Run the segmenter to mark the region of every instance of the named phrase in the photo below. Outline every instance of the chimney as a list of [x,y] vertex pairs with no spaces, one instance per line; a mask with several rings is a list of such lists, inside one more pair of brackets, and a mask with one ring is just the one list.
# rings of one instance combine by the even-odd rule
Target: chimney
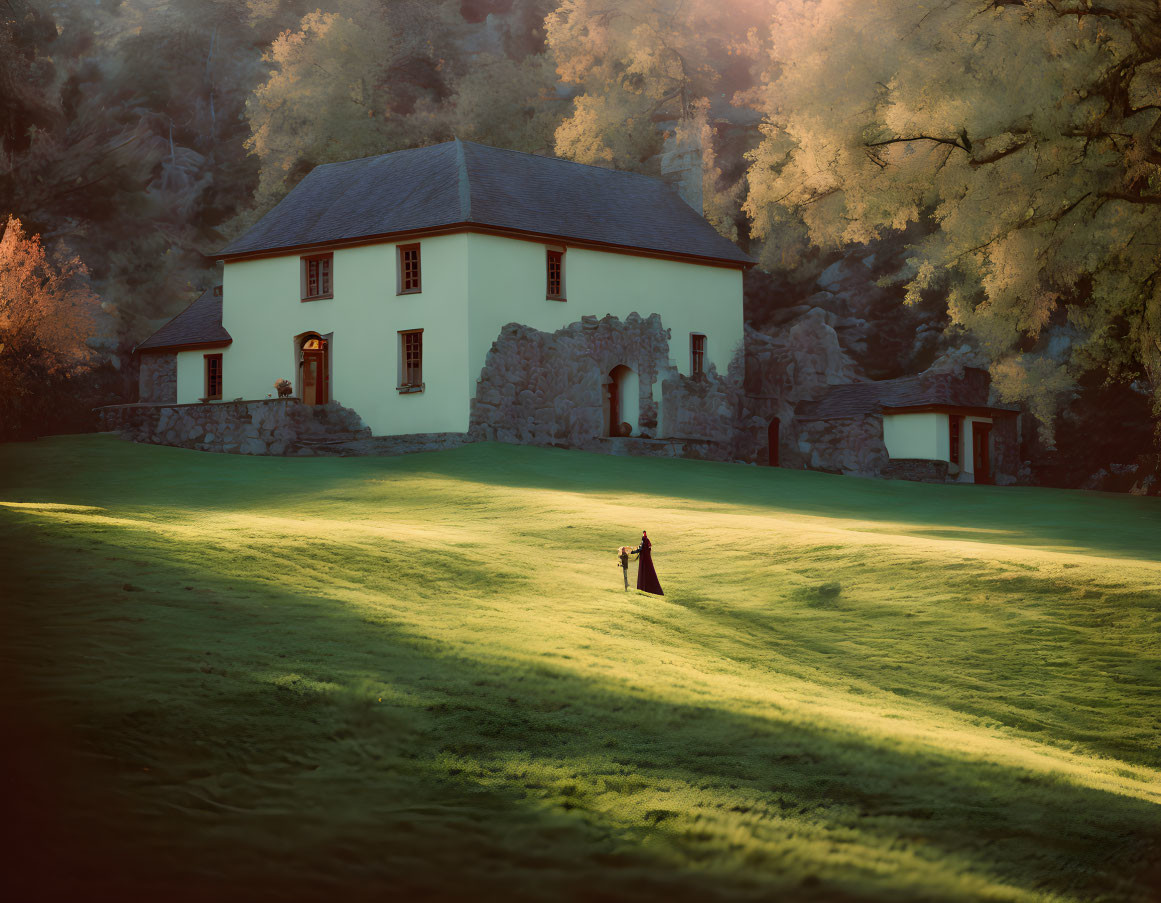
[[702,150],[698,122],[681,123],[674,133],[666,138],[660,158],[660,165],[663,181],[677,192],[687,204],[699,214],[703,215],[702,180]]

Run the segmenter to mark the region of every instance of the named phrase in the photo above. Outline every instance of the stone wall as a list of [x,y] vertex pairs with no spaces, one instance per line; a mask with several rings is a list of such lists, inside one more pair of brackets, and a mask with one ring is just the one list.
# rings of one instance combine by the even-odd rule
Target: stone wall
[[806,421],[797,423],[797,450],[804,467],[811,469],[854,476],[881,477],[890,460],[883,438],[883,423],[881,414],[871,414],[864,417],[823,421]]
[[948,482],[949,462],[937,460],[900,458],[890,460],[880,475],[887,479],[893,479],[937,483]]
[[735,427],[740,386],[727,377],[723,378],[712,364],[706,372],[692,377],[683,376],[676,368],[667,367],[662,378],[662,424],[665,438],[679,440],[683,457],[716,460],[733,460]]
[[814,309],[808,311],[776,335],[767,335],[746,327],[745,354],[737,380],[744,387],[735,414],[733,459],[765,465],[769,463],[767,430],[772,419],[777,418],[780,424],[780,465],[795,468],[812,467],[810,447],[804,447],[800,433],[803,425],[794,419],[795,408],[800,402],[818,399],[829,386],[854,382],[861,378],[853,361],[845,351],[825,311]]
[[314,454],[327,451],[327,446],[368,439],[371,434],[357,413],[334,402],[319,406],[309,406],[294,398],[202,404],[144,404],[109,406],[98,410],[102,430],[117,430],[124,437],[138,442],[167,445],[206,451],[258,455]]
[[172,352],[144,352],[139,355],[139,398],[141,402],[152,403],[177,403],[177,354]]
[[992,466],[995,482],[999,485],[1010,485],[1016,483],[1020,465],[1020,422],[1019,415],[999,416],[993,418],[992,439]]
[[623,321],[610,315],[600,320],[590,316],[550,334],[514,322],[505,326],[489,352],[472,403],[469,434],[473,439],[537,445],[554,445],[593,450],[609,450],[600,442],[605,430],[605,395],[610,371],[622,364],[636,372],[639,382],[638,432],[645,438],[656,438],[659,412],[651,393],[662,369],[668,367],[669,333],[656,313],[644,319],[634,312]]

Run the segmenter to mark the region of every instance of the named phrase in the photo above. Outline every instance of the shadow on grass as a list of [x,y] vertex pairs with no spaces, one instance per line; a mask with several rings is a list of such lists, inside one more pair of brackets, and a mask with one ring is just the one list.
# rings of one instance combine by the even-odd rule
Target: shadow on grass
[[[65,437],[0,447],[0,494],[31,502],[51,490],[53,500],[85,503],[94,497],[93,487],[115,492],[124,505],[200,507],[227,499],[233,504],[259,507],[278,501],[291,502],[307,484],[315,494],[357,489],[362,482],[419,476],[618,497],[631,506],[641,496],[740,506],[748,512],[817,516],[866,522],[859,529],[949,540],[1004,544],[1161,562],[1161,504],[1157,499],[1039,488],[925,484],[848,478],[812,472],[682,460],[606,456],[570,450],[483,443],[446,451],[391,458],[289,459],[221,455],[128,443],[109,435]],[[76,468],[77,454],[84,456],[85,468]]]
[[[660,900],[758,899],[780,892],[795,900],[1007,899],[1043,894],[1145,901],[1152,894],[1145,868],[1155,863],[1159,806],[1038,774],[928,750],[905,750],[842,731],[645,696],[626,685],[603,683],[550,661],[482,661],[394,625],[387,614],[154,559],[132,598],[133,624],[94,647],[111,607],[72,600],[59,579],[27,581],[7,609],[20,617],[2,641],[14,661],[29,662],[19,647],[30,635],[58,635],[67,674],[37,663],[46,699],[66,688],[78,696],[83,750],[105,764],[88,778],[108,781],[127,806],[87,823],[106,834],[80,872],[89,887],[166,891],[168,898],[318,898],[322,893],[397,899]],[[26,536],[17,558],[11,523],[0,523],[5,572],[19,579],[28,560],[49,561],[61,551]],[[73,568],[96,575],[98,552],[77,552]],[[75,787],[77,808],[92,810],[95,788]],[[192,586],[178,596],[155,587]]]

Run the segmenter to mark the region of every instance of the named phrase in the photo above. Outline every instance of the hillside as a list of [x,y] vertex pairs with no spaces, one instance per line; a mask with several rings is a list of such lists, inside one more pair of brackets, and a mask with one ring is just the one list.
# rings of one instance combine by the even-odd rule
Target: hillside
[[[1047,490],[866,481],[804,472],[493,445],[399,458],[289,459],[218,456],[89,436],[0,446],[0,510],[6,770],[23,789],[11,819],[26,831],[7,851],[43,898],[81,882],[92,895],[208,899],[364,898],[605,899],[982,900],[1147,901],[1161,882],[1161,508],[1154,499]],[[636,540],[648,528],[665,598],[623,592],[614,548]]]

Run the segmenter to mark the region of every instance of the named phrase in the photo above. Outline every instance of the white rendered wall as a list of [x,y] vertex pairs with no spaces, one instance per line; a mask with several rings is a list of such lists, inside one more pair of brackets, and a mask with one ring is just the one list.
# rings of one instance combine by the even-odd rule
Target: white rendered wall
[[[663,326],[671,330],[670,357],[682,374],[690,374],[690,332],[707,335],[705,367],[712,361],[723,376],[743,337],[742,270],[717,267],[569,247],[564,254],[564,301],[546,300],[546,250],[550,245],[479,234],[468,235],[470,283],[470,348],[466,392],[472,397],[488,351],[504,325],[513,321],[550,333],[590,315],[600,318],[610,314],[622,319],[634,311],[643,317],[659,313]],[[660,404],[660,384],[653,391],[654,401]]]
[[[226,352],[227,348],[178,352],[176,356],[177,366],[177,404],[198,403],[205,393],[205,375],[204,354]],[[222,395],[225,399],[235,397]]]
[[890,458],[904,458],[949,461],[949,423],[947,414],[929,413],[887,414],[883,416],[884,430],[884,441]]
[[[550,333],[590,315],[660,314],[664,326],[672,330],[669,355],[682,374],[690,371],[690,332],[706,334],[706,367],[712,361],[723,375],[743,337],[742,270],[573,248],[564,253],[565,302],[546,300],[546,244],[485,235],[464,233],[421,240],[422,293],[396,295],[396,245],[382,244],[334,251],[333,299],[300,301],[300,255],[226,263],[223,278],[223,324],[234,340],[223,352],[223,400],[264,398],[274,393],[273,381],[283,377],[298,385],[294,338],[308,331],[331,336],[331,398],[359,413],[377,436],[467,430],[470,405],[488,351],[504,325],[515,321]],[[423,393],[400,395],[396,390],[399,359],[398,330],[423,329]],[[197,402],[204,390],[201,352],[196,353],[198,375],[186,377],[188,352],[178,356],[179,402]],[[660,385],[656,385],[653,400],[660,402]]]
[[632,435],[639,435],[640,382],[638,373],[629,367],[624,373],[618,385],[618,404],[620,412],[620,421],[627,423],[632,427]]
[[[467,235],[459,234],[421,240],[421,293],[397,295],[396,245],[380,244],[334,251],[332,299],[300,301],[300,255],[226,263],[223,278],[223,325],[234,341],[223,353],[223,400],[264,398],[274,393],[273,381],[283,377],[298,385],[294,338],[308,331],[330,336],[330,398],[357,411],[376,435],[464,431],[468,426],[469,400],[464,390],[468,355],[467,268]],[[398,394],[399,330],[423,329],[423,393]],[[179,402],[182,383],[179,360]]]

